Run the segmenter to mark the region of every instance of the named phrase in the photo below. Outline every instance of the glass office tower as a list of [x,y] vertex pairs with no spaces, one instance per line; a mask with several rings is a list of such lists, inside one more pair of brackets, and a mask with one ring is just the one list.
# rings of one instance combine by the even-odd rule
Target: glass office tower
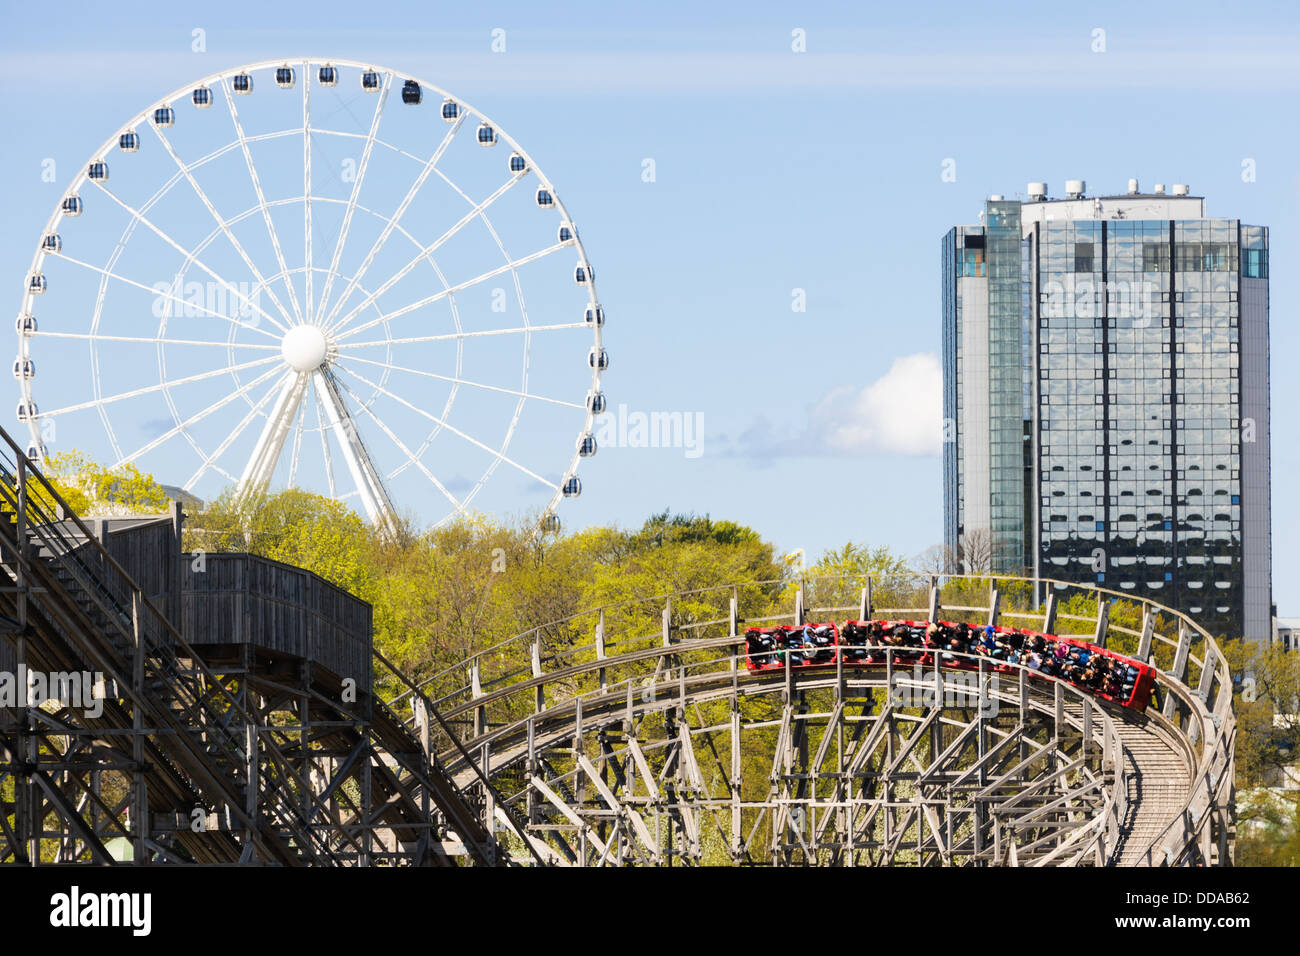
[[1026,201],[991,197],[977,226],[956,226],[943,239],[944,490],[945,543],[971,567],[1092,583],[1146,597],[1191,613],[1213,633],[1267,640],[1271,624],[1268,360],[1268,229],[1205,216],[1205,202],[1182,186],[1142,194],[1133,180],[1124,195],[1087,197],[1082,181],[1070,181],[1064,199],[1048,199],[1044,183],[1031,183]]

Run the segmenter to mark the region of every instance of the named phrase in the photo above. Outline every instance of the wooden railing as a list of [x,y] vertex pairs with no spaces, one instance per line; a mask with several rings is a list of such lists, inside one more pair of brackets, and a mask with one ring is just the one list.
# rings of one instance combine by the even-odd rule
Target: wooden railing
[[[450,766],[455,764],[462,739],[473,743],[494,730],[560,706],[615,691],[643,694],[647,681],[737,671],[734,650],[744,626],[871,618],[974,620],[1087,638],[1153,664],[1160,674],[1153,714],[1177,735],[1192,764],[1187,798],[1182,806],[1171,808],[1168,824],[1147,855],[1151,866],[1230,862],[1235,720],[1232,708],[1232,679],[1227,659],[1212,636],[1186,614],[1131,595],[1058,580],[999,576],[902,574],[884,582],[848,577],[744,583],[615,603],[586,610],[515,635],[421,681],[417,686],[446,717],[447,730],[437,742]],[[1117,796],[1097,822],[1097,836],[1112,848],[1119,840],[1125,801]],[[1124,601],[1141,616],[1139,626],[1121,623],[1113,611],[1115,601]],[[944,593],[970,593],[974,585],[985,590],[979,603],[944,603]],[[783,588],[793,593],[792,607],[777,609],[766,595]],[[399,713],[410,713],[411,687],[388,702]],[[1061,610],[1078,594],[1092,607],[1086,614]],[[611,623],[632,620],[633,629],[621,631]],[[1086,693],[1054,681],[1096,705]],[[689,603],[692,612],[684,617],[678,609]],[[658,617],[658,628],[644,623]]]

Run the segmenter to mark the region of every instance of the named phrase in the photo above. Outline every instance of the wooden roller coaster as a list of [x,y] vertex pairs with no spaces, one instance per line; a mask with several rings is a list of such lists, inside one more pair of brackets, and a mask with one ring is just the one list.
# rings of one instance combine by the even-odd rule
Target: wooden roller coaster
[[[0,675],[41,675],[45,694],[0,696],[0,863],[351,865],[525,864],[1024,865],[1182,865],[1230,863],[1233,834],[1231,675],[1215,641],[1186,616],[1141,600],[1140,628],[1110,622],[1113,593],[1054,581],[905,575],[885,581],[833,579],[736,585],[613,605],[538,626],[416,686],[371,647],[370,607],[306,571],[246,554],[208,554],[197,566],[180,548],[181,511],[157,518],[83,522],[6,434],[0,434]],[[872,667],[856,667],[840,653],[818,666],[748,666],[744,630],[849,617],[1022,627],[1118,650],[1154,669],[1154,699],[1143,711],[1114,705],[1073,685],[974,653],[919,656],[905,648],[882,647]],[[1057,612],[1066,596],[1085,593],[1090,614]],[[384,701],[375,687],[399,688]]]

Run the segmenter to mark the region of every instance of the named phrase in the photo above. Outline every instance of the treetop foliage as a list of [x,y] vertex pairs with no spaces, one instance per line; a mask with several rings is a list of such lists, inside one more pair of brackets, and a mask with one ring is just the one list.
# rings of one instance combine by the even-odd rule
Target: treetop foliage
[[43,473],[76,514],[81,517],[120,516],[161,512],[168,507],[168,495],[152,476],[140,472],[136,465],[129,463],[113,468],[102,466],[76,449],[50,456],[44,464]]

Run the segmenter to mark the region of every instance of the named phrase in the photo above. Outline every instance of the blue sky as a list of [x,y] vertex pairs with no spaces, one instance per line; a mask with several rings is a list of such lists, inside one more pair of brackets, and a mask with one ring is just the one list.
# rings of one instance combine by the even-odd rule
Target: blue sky
[[[855,539],[915,554],[942,539],[941,474],[938,452],[939,240],[952,224],[973,222],[989,193],[1015,194],[1037,179],[1059,196],[1067,178],[1084,178],[1094,193],[1123,191],[1127,181],[1188,183],[1216,215],[1271,227],[1274,596],[1283,615],[1300,613],[1294,591],[1300,560],[1286,545],[1300,533],[1300,506],[1287,491],[1298,463],[1300,385],[1286,372],[1297,349],[1295,260],[1300,223],[1300,133],[1292,120],[1300,79],[1300,18],[1291,4],[1093,3],[1063,11],[1037,3],[973,4],[609,4],[383,4],[373,16],[355,2],[119,6],[116,17],[102,17],[103,4],[63,3],[57,23],[30,4],[0,12],[0,115],[12,135],[0,158],[7,212],[0,259],[14,306],[43,225],[75,169],[129,117],[169,91],[216,71],[260,59],[305,56],[366,60],[437,83],[501,123],[556,183],[597,269],[612,365],[604,385],[612,408],[703,415],[698,448],[605,447],[582,467],[583,495],[561,508],[566,527],[609,521],[632,526],[665,507],[747,522],[783,548],[816,552]],[[564,468],[573,438],[557,436],[555,468]],[[55,184],[41,181],[42,163],[52,157],[60,171]],[[191,50],[194,29],[204,30],[205,53]],[[493,30],[504,30],[505,52],[492,52]],[[803,31],[806,53],[791,49],[795,30]],[[1254,182],[1242,181],[1243,160],[1253,160]],[[542,503],[521,493],[519,508]],[[957,179],[941,177],[949,159]]]

